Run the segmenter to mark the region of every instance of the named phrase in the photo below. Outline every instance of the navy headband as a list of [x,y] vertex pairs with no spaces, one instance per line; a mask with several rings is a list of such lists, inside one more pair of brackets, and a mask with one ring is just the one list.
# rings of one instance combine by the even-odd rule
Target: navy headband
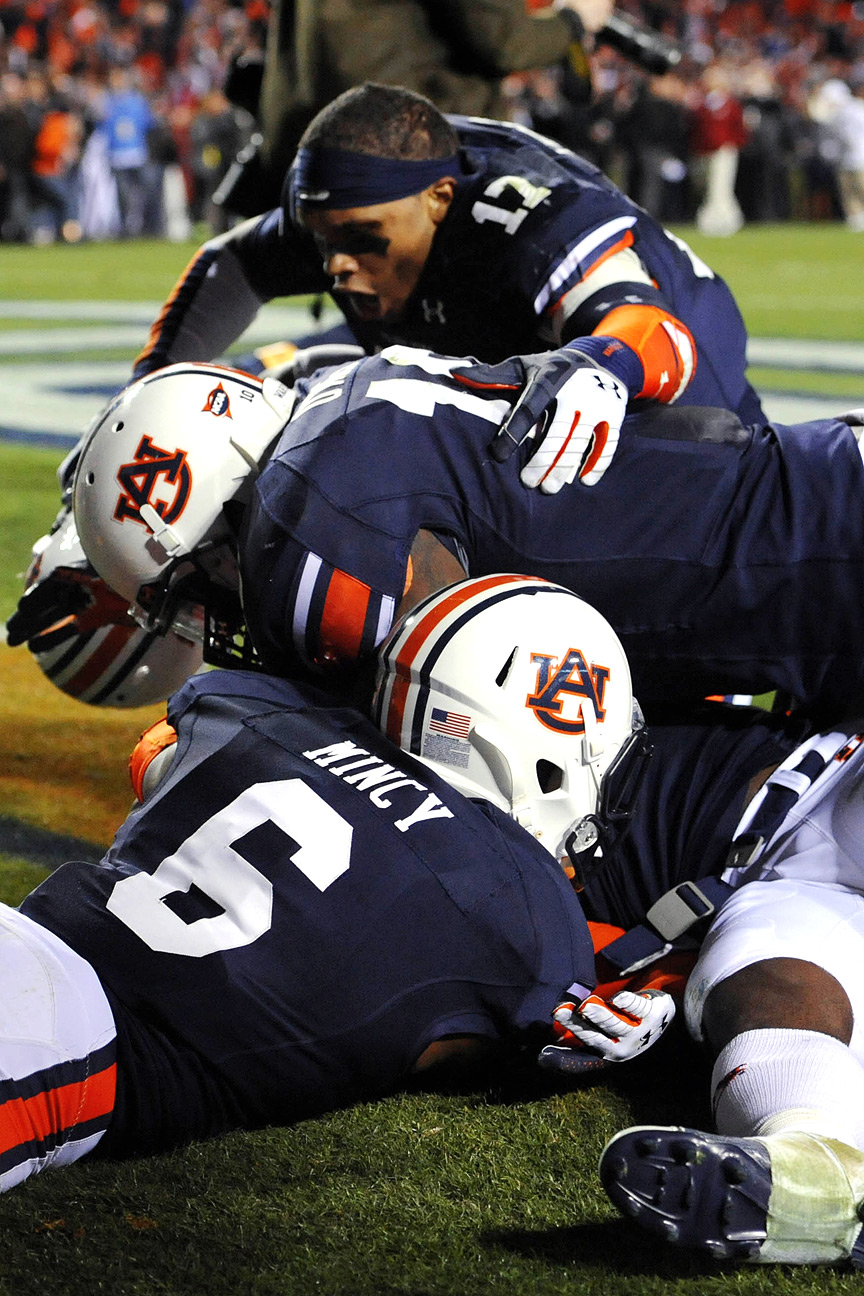
[[393,201],[419,193],[445,176],[460,177],[465,173],[459,156],[418,161],[394,159],[333,148],[300,148],[289,173],[288,190],[290,214],[294,217],[300,205],[321,209],[344,209],[370,206]]

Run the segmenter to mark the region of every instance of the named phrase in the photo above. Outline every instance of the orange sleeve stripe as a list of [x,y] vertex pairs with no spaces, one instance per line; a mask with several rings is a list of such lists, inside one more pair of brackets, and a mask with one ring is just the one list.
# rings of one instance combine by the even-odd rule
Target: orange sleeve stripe
[[116,1093],[116,1065],[112,1064],[104,1070],[79,1081],[54,1089],[49,1089],[26,1099],[11,1099],[0,1107],[0,1153],[34,1141],[41,1143],[52,1141],[59,1134],[102,1117],[109,1118],[114,1108]]
[[616,306],[593,330],[594,335],[611,336],[631,347],[643,364],[644,380],[642,390],[634,395],[668,402],[674,400],[686,386],[695,370],[696,348],[692,335],[683,323],[662,308],[645,304]]
[[591,266],[583,277],[583,282],[588,279],[594,274],[601,265],[613,256],[629,247],[633,246],[634,240],[632,230],[627,229],[620,240],[605,251]]
[[322,665],[334,660],[353,661],[359,656],[371,594],[370,588],[362,582],[336,568],[330,581],[320,622],[319,637],[324,660],[318,663]]
[[134,362],[132,368],[134,372],[141,362],[150,356],[158,341],[161,334],[163,325],[190,273],[197,262],[204,254],[203,246],[193,256],[176,282],[152,326],[149,333],[147,343]]

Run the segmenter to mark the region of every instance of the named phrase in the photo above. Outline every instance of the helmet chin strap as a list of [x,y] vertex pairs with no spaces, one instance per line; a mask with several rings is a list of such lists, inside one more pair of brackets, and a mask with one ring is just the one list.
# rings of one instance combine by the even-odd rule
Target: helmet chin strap
[[142,519],[150,529],[153,537],[161,547],[169,558],[175,558],[188,552],[188,548],[179,535],[167,524],[163,520],[161,516],[149,502],[140,506],[139,512]]

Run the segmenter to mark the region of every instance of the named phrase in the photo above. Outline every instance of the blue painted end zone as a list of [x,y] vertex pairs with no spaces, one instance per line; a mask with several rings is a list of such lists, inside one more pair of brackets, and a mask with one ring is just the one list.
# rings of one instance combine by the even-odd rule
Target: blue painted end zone
[[65,451],[72,448],[80,438],[80,434],[64,434],[34,431],[26,429],[7,427],[0,424],[0,441],[29,446],[56,449]]

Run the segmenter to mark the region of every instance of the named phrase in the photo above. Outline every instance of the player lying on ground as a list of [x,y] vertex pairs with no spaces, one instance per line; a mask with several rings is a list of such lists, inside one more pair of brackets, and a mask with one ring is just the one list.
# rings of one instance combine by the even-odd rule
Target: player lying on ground
[[[624,641],[639,698],[649,707],[722,694],[780,689],[812,708],[835,711],[864,690],[864,468],[855,430],[842,420],[744,429],[733,414],[715,410],[666,410],[627,417],[615,457],[596,486],[577,481],[553,498],[523,488],[516,459],[500,465],[488,457],[489,438],[518,394],[515,371],[396,348],[299,382],[293,415],[285,389],[208,365],[162,370],[127,391],[91,432],[76,475],[75,510],[83,547],[102,578],[131,603],[146,600],[149,626],[173,624],[180,593],[176,577],[213,566],[228,533],[222,502],[252,498],[241,542],[242,603],[258,653],[271,673],[322,672],[369,656],[398,611],[448,581],[503,569],[530,571],[567,585],[598,607]],[[250,463],[264,468],[253,485]]]
[[[645,1022],[627,1032],[623,1012],[577,1003],[592,979],[584,916],[631,925],[663,895],[652,925],[625,936],[623,963],[668,947],[704,903],[734,844],[732,884],[748,879],[740,862],[764,834],[773,844],[756,866],[804,879],[747,882],[721,910],[687,994],[694,1025],[707,991],[706,1030],[720,1056],[714,1078],[721,1127],[761,1136],[758,1142],[660,1130],[624,1135],[607,1150],[602,1174],[615,1200],[683,1242],[702,1242],[718,1255],[807,1262],[849,1256],[857,1243],[862,1186],[860,1044],[850,1032],[860,963],[860,888],[846,829],[861,857],[855,805],[863,744],[849,728],[798,743],[787,719],[737,710],[716,722],[655,729],[655,758],[645,768],[641,733],[627,722],[626,664],[613,635],[541,610],[564,596],[535,583],[497,577],[448,590],[411,615],[385,648],[375,712],[378,724],[412,753],[403,755],[360,716],[303,686],[240,671],[197,676],[173,700],[170,715],[179,737],[169,767],[158,736],[139,753],[135,772],[142,807],[132,815],[100,868],[69,864],[4,918],[4,1037],[18,1040],[6,1093],[31,1097],[63,1078],[52,1127],[38,1126],[39,1104],[6,1102],[6,1187],[46,1164],[69,1162],[100,1143],[101,1151],[149,1150],[239,1125],[291,1119],[398,1087],[413,1070],[467,1047],[519,1041],[545,1020],[562,981],[575,976],[574,1001],[556,1012],[562,1044],[544,1046],[542,1060],[566,1071],[580,1039],[614,1057],[646,1041],[668,1016],[665,999],[643,1000]],[[49,1005],[53,1050],[32,1041],[34,997]],[[580,905],[554,859],[585,879]],[[734,828],[753,791],[785,756],[785,763]],[[826,828],[829,816],[845,830],[833,851]],[[778,913],[791,919],[783,942],[772,936]],[[14,986],[29,992],[26,1024]],[[812,783],[791,813],[788,795]],[[635,806],[630,833],[618,833]],[[604,954],[622,963],[616,942]]]
[[717,1134],[678,1128],[636,1128],[617,1135],[604,1149],[600,1172],[610,1196],[630,1218],[674,1244],[699,1248],[718,1259],[815,1264],[848,1259],[864,1268],[864,1007],[860,982],[864,951],[864,823],[861,798],[864,740],[860,720],[810,738],[781,764],[742,817],[724,878],[735,888],[714,918],[687,986],[684,1009],[691,1032],[706,1043],[714,1059],[711,1087]]
[[[375,723],[311,686],[240,671],[198,674],[175,695],[160,733],[146,735],[133,762],[139,802],[99,866],[66,863],[15,909],[0,907],[2,1103],[0,1107],[0,1187],[8,1188],[47,1166],[67,1164],[96,1149],[115,1155],[148,1153],[234,1128],[289,1122],[346,1104],[391,1093],[430,1067],[490,1053],[497,1059],[552,1038],[551,1015],[566,988],[581,1001],[594,987],[593,949],[579,900],[558,861],[587,871],[603,838],[607,853],[622,824],[603,820],[610,789],[617,806],[643,764],[644,738],[621,645],[601,617],[566,590],[520,577],[501,577],[465,585],[434,601],[412,625],[407,647],[436,657],[438,674],[432,688],[403,676],[401,645],[382,661]],[[592,998],[572,1024],[577,1034],[619,1059],[653,1041],[673,1014],[669,997],[630,995],[611,1008]],[[533,649],[551,654],[577,641],[597,668],[582,690],[565,698],[564,726],[551,730],[524,700],[537,678],[536,664],[516,633],[530,619]],[[416,758],[381,734],[410,712],[427,744]],[[463,737],[466,721],[486,735],[482,746]],[[509,792],[499,782],[505,766],[512,774]]]

